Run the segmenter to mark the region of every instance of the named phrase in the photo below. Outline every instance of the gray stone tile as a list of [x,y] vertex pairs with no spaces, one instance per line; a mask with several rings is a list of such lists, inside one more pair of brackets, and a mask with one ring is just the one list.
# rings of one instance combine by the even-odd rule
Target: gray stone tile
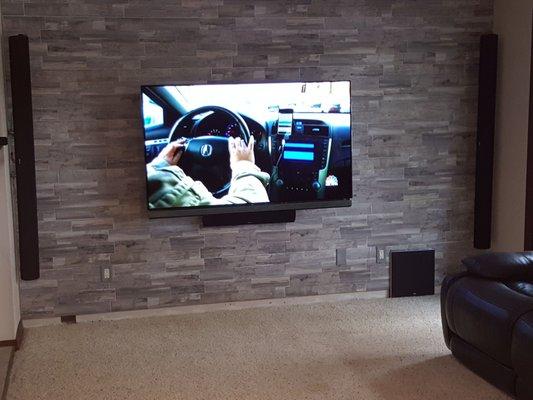
[[[24,33],[30,37],[36,150],[37,187],[42,280],[21,284],[22,311],[25,318],[178,305],[388,289],[388,267],[375,263],[375,245],[392,249],[435,248],[437,253],[437,283],[446,270],[457,270],[460,258],[471,252],[479,34],[492,30],[492,1],[350,1],[152,0],[78,0],[67,2],[0,0],[4,35]],[[347,209],[298,211],[294,224],[209,228],[201,228],[199,218],[149,220],[146,213],[138,100],[139,86],[146,83],[295,80],[322,80],[347,79],[352,81],[354,205]],[[101,266],[113,267],[113,281],[104,284],[99,281]],[[347,266],[335,266],[335,249],[346,248]]]

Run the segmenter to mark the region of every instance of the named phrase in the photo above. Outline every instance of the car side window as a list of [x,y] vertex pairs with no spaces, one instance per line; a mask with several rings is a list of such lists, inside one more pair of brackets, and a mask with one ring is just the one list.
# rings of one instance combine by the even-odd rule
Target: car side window
[[164,112],[162,107],[157,104],[145,94],[143,94],[143,105],[144,129],[150,129],[162,126],[164,123]]

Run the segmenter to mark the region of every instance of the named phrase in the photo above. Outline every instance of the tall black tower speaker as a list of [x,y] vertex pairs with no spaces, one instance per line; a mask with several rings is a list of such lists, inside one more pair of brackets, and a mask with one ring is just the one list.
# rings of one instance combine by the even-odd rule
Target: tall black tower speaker
[[527,138],[528,146],[526,184],[526,198],[525,221],[524,244],[524,251],[533,251],[533,27],[532,29],[531,55],[530,72],[530,85],[529,108],[528,139]]
[[496,102],[497,68],[498,42],[498,36],[494,34],[481,35],[480,46],[479,74],[478,113],[476,151],[476,168],[474,226],[474,247],[478,249],[489,249],[491,245],[492,207],[493,175],[493,164]]
[[9,44],[11,87],[13,115],[13,123],[15,143],[15,163],[17,192],[19,256],[21,279],[26,280],[39,279],[39,253],[35,163],[33,129],[33,123],[29,45],[28,37],[24,35],[9,36]]

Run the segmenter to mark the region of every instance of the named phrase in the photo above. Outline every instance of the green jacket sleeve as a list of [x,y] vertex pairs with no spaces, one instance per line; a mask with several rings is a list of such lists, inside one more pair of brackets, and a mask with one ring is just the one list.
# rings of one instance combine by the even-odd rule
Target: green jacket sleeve
[[268,194],[265,188],[268,184],[270,178],[269,174],[262,172],[253,162],[241,160],[234,164],[232,168],[232,179],[230,189],[227,195],[221,199],[231,204],[252,203],[256,203],[269,202]]
[[182,169],[177,166],[170,165],[164,160],[155,160],[147,165],[148,194],[149,208],[163,208],[235,204],[268,202],[269,198],[265,188],[270,178],[268,174],[263,172],[253,163],[249,161],[239,161],[233,165],[231,185],[227,195],[219,199],[215,198],[200,181],[195,181],[184,173]]
[[195,181],[185,174],[181,168],[168,164],[165,160],[161,160],[147,164],[148,197],[149,208],[161,208],[184,207],[208,205],[216,200],[203,184],[199,181]]

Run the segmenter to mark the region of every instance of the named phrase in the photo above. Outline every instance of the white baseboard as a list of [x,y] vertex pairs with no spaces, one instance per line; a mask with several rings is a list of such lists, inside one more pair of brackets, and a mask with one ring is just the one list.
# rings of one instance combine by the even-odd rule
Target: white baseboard
[[[323,295],[257,300],[196,305],[178,306],[163,308],[148,309],[79,315],[76,316],[76,323],[141,318],[160,316],[167,316],[210,312],[217,311],[240,310],[246,309],[272,307],[288,305],[293,305],[316,304],[379,298],[384,298],[388,297],[388,290]],[[23,324],[24,328],[28,328],[61,324],[61,317],[50,317],[52,318],[30,319],[23,320]]]
[[[76,316],[76,323],[86,322],[104,321],[164,316],[191,314],[219,311],[238,310],[281,306],[288,305],[298,305],[330,303],[357,300],[384,298],[388,298],[388,290],[375,291],[335,294],[295,297],[275,299],[254,300],[246,301],[180,306],[176,306],[165,308],[160,308],[112,312],[80,315]],[[28,328],[61,324],[61,317],[50,317],[52,318],[30,319],[23,320],[23,324],[24,328]],[[436,295],[440,293],[441,287],[436,285],[435,290]]]

